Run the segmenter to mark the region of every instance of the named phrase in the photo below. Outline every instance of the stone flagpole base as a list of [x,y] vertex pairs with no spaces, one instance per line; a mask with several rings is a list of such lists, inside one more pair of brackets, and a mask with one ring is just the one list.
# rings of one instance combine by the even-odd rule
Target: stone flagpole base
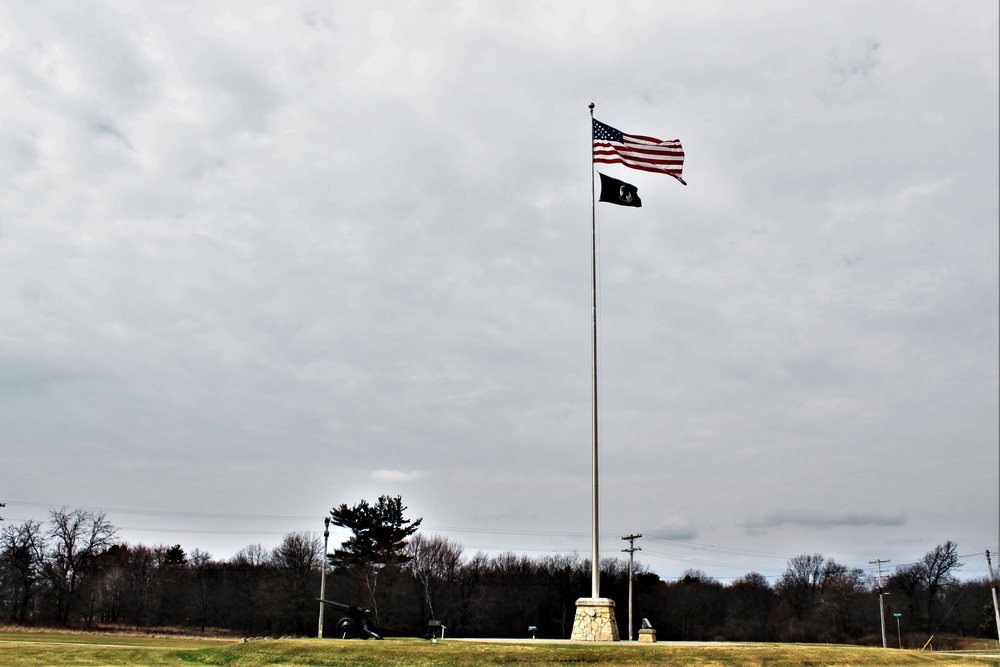
[[576,612],[571,637],[572,641],[619,641],[620,638],[615,613],[615,604],[613,600],[605,598],[581,598],[576,601]]

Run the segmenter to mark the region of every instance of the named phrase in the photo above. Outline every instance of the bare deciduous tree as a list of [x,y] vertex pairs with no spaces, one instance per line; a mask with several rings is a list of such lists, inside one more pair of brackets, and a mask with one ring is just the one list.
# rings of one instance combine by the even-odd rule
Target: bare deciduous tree
[[245,547],[235,554],[229,563],[229,570],[234,602],[239,615],[242,615],[246,633],[252,635],[266,609],[267,595],[267,568],[269,564],[269,555],[259,543]]
[[462,563],[463,546],[439,535],[426,537],[418,533],[411,538],[405,552],[409,560],[406,566],[413,576],[422,592],[422,597],[431,618],[439,618],[434,605],[440,594],[442,589],[451,585],[457,580],[459,569]]
[[25,622],[33,598],[38,591],[40,581],[43,575],[42,567],[46,545],[45,537],[38,522],[30,520],[16,526],[5,526],[0,533],[0,563],[2,563],[2,574],[0,578],[0,599],[7,602],[5,612],[13,620],[19,623]]
[[957,544],[950,541],[936,547],[925,555],[920,563],[922,579],[926,587],[927,597],[927,617],[930,622],[934,616],[934,608],[943,585],[954,582],[955,578],[953,572],[964,565],[958,561]]
[[193,571],[192,596],[189,603],[194,623],[204,632],[212,613],[213,586],[212,557],[210,553],[194,548],[189,559],[190,566]]
[[314,582],[322,564],[322,543],[316,535],[309,533],[292,533],[285,536],[280,545],[273,550],[272,559],[280,579],[278,602],[286,620],[292,624],[293,631],[297,635],[305,634],[313,622],[315,587]]
[[50,511],[51,526],[48,532],[49,550],[43,567],[55,599],[57,621],[64,624],[69,622],[77,606],[79,590],[91,571],[97,557],[114,544],[116,530],[107,520],[103,513],[94,513],[80,509],[70,510],[64,508]]

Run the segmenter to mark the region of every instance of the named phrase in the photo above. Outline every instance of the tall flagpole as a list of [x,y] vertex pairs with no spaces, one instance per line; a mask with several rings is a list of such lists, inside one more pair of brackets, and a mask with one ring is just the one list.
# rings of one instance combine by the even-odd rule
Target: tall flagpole
[[[591,166],[592,219],[592,251],[591,255],[592,281],[592,348],[593,370],[593,425],[592,458],[592,593],[590,598],[579,598],[576,602],[576,610],[571,637],[575,641],[620,641],[619,633],[614,611],[615,604],[613,600],[600,597],[599,511],[598,400],[598,349],[597,326],[597,248],[596,225],[596,188],[592,153]],[[593,116],[594,103],[590,103],[591,129],[591,151],[593,151],[595,122]]]
[[593,370],[593,421],[592,476],[592,599],[600,598],[599,523],[598,444],[598,350],[597,327],[597,306],[596,237],[596,199],[593,160],[594,131],[593,112],[595,105],[592,101],[589,105],[591,121],[591,150],[592,222],[592,348]]

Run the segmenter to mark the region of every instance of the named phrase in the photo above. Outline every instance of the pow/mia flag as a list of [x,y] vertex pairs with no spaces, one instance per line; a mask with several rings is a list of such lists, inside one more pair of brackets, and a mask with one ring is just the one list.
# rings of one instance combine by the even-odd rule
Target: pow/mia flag
[[600,201],[625,206],[641,207],[641,201],[637,194],[637,187],[606,175],[599,173],[601,180],[601,193],[599,199]]

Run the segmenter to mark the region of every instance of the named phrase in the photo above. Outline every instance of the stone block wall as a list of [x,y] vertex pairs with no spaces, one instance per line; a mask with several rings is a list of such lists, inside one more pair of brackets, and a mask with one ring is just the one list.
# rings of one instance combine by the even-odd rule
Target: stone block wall
[[575,618],[571,638],[575,641],[620,641],[615,612],[615,604],[613,600],[602,598],[582,598],[577,600]]

